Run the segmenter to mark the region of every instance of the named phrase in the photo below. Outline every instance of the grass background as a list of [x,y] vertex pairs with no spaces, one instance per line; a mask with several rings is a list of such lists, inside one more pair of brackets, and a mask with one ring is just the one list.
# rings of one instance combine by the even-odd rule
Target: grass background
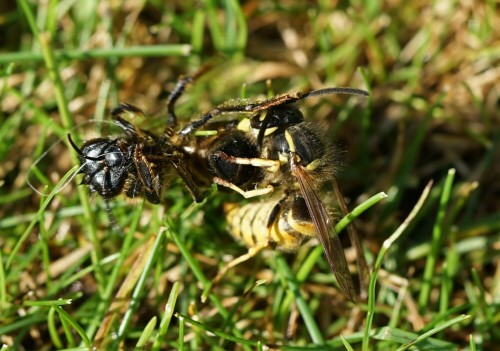
[[[235,1],[59,1],[35,2],[21,0],[0,3],[0,101],[2,122],[0,126],[0,342],[4,349],[86,349],[92,345],[104,349],[254,350],[269,347],[292,350],[348,349],[381,350],[416,347],[423,350],[492,349],[499,343],[500,155],[499,151],[500,37],[498,2],[490,1],[337,2],[249,1],[240,4]],[[204,303],[199,302],[202,291],[226,258],[246,252],[226,233],[220,210],[222,202],[239,200],[210,190],[205,204],[196,207],[178,179],[171,179],[162,207],[118,198],[112,202],[113,212],[122,231],[113,231],[101,200],[93,197],[73,179],[65,183],[77,161],[65,141],[69,131],[78,144],[87,139],[116,132],[107,124],[109,111],[121,101],[138,104],[152,116],[144,124],[161,132],[165,100],[177,77],[214,60],[223,62],[195,83],[178,104],[178,115],[185,122],[220,102],[243,95],[260,98],[267,92],[266,79],[272,79],[272,90],[277,93],[333,86],[350,86],[369,90],[372,96],[367,100],[334,96],[303,102],[307,118],[326,124],[340,151],[338,179],[351,210],[376,193],[386,192],[389,196],[365,212],[356,222],[370,265],[375,266],[369,298],[352,305],[340,294],[319,249],[307,244],[296,254],[265,253],[231,271]],[[431,179],[435,183],[411,222],[400,228]],[[53,196],[40,196],[27,186],[27,176],[39,191]],[[355,259],[352,249],[345,251],[355,273]]]

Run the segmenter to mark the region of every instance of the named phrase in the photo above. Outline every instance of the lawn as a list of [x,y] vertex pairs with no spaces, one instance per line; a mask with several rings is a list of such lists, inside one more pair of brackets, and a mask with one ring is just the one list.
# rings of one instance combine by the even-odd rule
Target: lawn
[[[262,350],[271,349],[294,350],[492,350],[500,340],[500,41],[500,11],[495,1],[332,2],[238,1],[19,1],[0,4],[0,294],[0,350],[132,350]],[[317,240],[308,241],[292,254],[270,249],[233,268],[209,290],[210,283],[224,263],[245,254],[246,249],[229,235],[222,209],[226,203],[262,205],[272,194],[246,200],[240,195],[210,184],[202,189],[204,200],[197,204],[171,166],[167,167],[160,204],[119,195],[107,201],[80,184],[78,153],[68,140],[68,133],[77,147],[94,138],[124,135],[112,122],[111,113],[122,101],[140,107],[146,114],[129,119],[133,125],[160,136],[165,130],[168,96],[178,79],[209,65],[211,69],[191,83],[176,104],[180,128],[220,104],[245,97],[254,102],[287,92],[304,92],[330,87],[350,87],[369,91],[369,97],[336,94],[304,99],[298,104],[306,119],[323,128],[335,151],[336,178],[351,215],[344,218],[330,181],[319,190],[322,201],[334,217],[358,297],[354,303],[342,293]],[[359,258],[345,229],[349,228],[359,240],[370,274],[360,279]],[[241,113],[227,118],[242,119]]]

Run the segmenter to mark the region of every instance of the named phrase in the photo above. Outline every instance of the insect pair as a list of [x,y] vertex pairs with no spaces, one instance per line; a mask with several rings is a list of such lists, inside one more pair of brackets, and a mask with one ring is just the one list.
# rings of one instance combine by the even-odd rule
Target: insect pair
[[[266,195],[265,200],[243,204],[226,204],[225,209],[230,233],[249,248],[248,253],[235,259],[222,268],[215,280],[219,279],[230,268],[246,260],[267,247],[295,251],[306,238],[317,237],[323,246],[325,257],[344,294],[353,302],[356,295],[346,259],[340,241],[333,228],[334,224],[319,194],[320,186],[334,178],[335,152],[323,129],[307,121],[297,105],[300,100],[331,94],[368,95],[366,91],[350,88],[328,88],[306,92],[288,93],[260,101],[236,100],[220,104],[179,130],[174,105],[188,85],[208,69],[204,68],[193,75],[181,78],[176,84],[167,101],[167,116],[164,133],[158,134],[136,127],[126,119],[126,114],[143,115],[143,111],[133,105],[122,104],[112,112],[112,119],[123,131],[123,135],[116,138],[98,138],[89,140],[79,147],[68,137],[82,164],[80,171],[84,175],[83,183],[107,201],[121,193],[131,198],[144,197],[151,203],[160,203],[165,176],[170,169],[175,169],[197,203],[204,198],[199,188],[211,183],[236,191],[247,198]],[[247,116],[241,120],[214,123],[213,118],[228,114],[237,114]],[[216,130],[215,135],[200,137],[194,132],[204,130]]]

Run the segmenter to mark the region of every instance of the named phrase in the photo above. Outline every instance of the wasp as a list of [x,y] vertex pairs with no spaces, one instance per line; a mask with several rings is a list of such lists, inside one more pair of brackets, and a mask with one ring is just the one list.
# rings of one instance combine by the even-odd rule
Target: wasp
[[[365,91],[349,88],[329,88],[305,93],[290,93],[268,99],[263,102],[220,106],[185,127],[180,133],[189,133],[201,126],[216,115],[230,111],[253,115],[244,119],[231,131],[224,134],[207,150],[213,176],[213,182],[237,192],[247,198],[275,193],[274,198],[266,201],[256,202],[241,206],[236,204],[226,205],[225,210],[230,233],[245,244],[250,250],[246,254],[235,259],[222,268],[215,279],[216,282],[230,268],[248,259],[266,247],[275,248],[287,251],[295,251],[307,237],[317,237],[322,244],[327,261],[339,284],[342,291],[350,300],[354,301],[356,294],[340,241],[333,229],[333,222],[319,194],[319,190],[324,183],[334,177],[336,161],[336,154],[323,129],[313,123],[307,122],[297,105],[298,101],[311,97],[337,93],[367,95]],[[244,146],[245,151],[239,146]]]
[[[295,251],[307,237],[317,237],[321,243],[329,266],[336,277],[342,292],[353,302],[356,296],[345,256],[339,239],[333,229],[333,222],[319,194],[319,188],[335,175],[335,151],[322,129],[307,121],[297,105],[299,101],[313,97],[332,94],[369,95],[365,91],[352,88],[329,88],[305,92],[288,93],[260,101],[236,100],[222,103],[175,132],[177,121],[174,104],[189,83],[203,73],[203,69],[193,75],[179,79],[167,102],[167,118],[165,131],[160,135],[135,127],[124,119],[125,113],[143,114],[141,109],[124,103],[112,113],[113,120],[124,132],[124,136],[116,138],[99,138],[88,141],[80,148],[70,140],[73,147],[79,154],[83,165],[81,171],[84,175],[83,183],[107,200],[122,192],[129,197],[144,196],[150,203],[159,203],[164,179],[169,168],[173,167],[186,185],[195,200],[200,202],[203,197],[197,188],[212,182],[249,198],[274,193],[273,199],[255,202],[245,205],[226,205],[226,214],[230,233],[245,243],[249,249],[248,253],[230,262],[220,270],[215,282],[230,268],[248,259],[266,247]],[[229,114],[239,114],[250,116],[238,122],[232,121],[215,124],[214,118]],[[198,130],[212,129],[216,125],[216,136],[200,137],[194,136]]]

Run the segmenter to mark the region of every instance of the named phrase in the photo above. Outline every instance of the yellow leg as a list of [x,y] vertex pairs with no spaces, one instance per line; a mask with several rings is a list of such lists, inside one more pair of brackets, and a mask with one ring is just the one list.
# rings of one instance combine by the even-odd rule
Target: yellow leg
[[214,177],[213,181],[217,184],[231,189],[232,190],[237,192],[246,198],[250,198],[252,197],[264,195],[270,193],[275,189],[272,185],[269,185],[264,188],[249,190],[246,191],[242,189],[236,185],[230,182],[228,182],[218,177]]
[[221,268],[215,278],[213,279],[212,284],[213,285],[217,284],[228,271],[232,268],[242,263],[255,256],[260,251],[268,246],[268,241],[260,244],[256,246],[249,248],[248,252],[245,254],[236,258],[229,262]]
[[201,297],[201,301],[204,303],[211,292],[213,287],[220,281],[229,270],[239,264],[244,262],[249,259],[255,256],[260,251],[268,246],[268,237],[266,237],[266,242],[261,243],[256,246],[249,248],[247,253],[234,259],[226,264],[221,268],[208,287],[206,287]]

